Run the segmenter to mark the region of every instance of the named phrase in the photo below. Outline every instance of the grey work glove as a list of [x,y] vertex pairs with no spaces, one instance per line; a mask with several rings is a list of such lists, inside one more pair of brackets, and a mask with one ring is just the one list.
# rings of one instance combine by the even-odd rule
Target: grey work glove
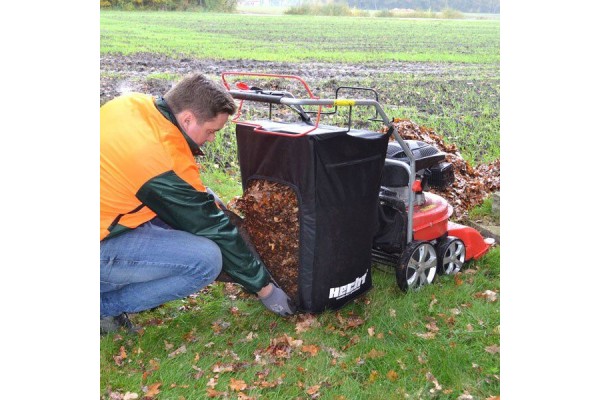
[[259,298],[265,307],[271,311],[279,315],[284,317],[289,316],[295,314],[296,308],[292,301],[286,293],[280,288],[277,285],[273,284],[273,288],[271,293],[267,296],[263,298]]

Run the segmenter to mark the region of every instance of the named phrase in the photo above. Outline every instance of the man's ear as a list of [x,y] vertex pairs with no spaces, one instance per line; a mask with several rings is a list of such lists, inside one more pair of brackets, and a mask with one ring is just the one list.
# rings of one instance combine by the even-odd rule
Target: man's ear
[[193,122],[195,118],[193,114],[190,110],[184,110],[177,114],[176,113],[176,118],[180,126],[186,130],[188,130],[189,125]]

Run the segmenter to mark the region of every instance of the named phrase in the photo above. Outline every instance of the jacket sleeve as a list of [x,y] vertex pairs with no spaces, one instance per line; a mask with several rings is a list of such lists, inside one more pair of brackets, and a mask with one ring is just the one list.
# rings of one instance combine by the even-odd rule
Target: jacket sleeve
[[172,171],[168,171],[153,178],[140,187],[136,195],[139,200],[157,214],[159,218],[174,228],[208,238],[215,242],[221,249],[223,261],[223,270],[236,282],[240,284],[250,291],[256,293],[269,282],[269,274],[263,264],[253,256],[235,226],[230,222],[228,217],[216,206],[214,197],[209,193],[198,191]]

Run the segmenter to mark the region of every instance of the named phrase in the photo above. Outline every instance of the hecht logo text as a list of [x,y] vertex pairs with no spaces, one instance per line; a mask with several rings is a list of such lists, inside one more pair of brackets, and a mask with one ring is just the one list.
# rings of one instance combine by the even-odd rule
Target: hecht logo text
[[368,271],[362,276],[357,278],[352,282],[348,284],[339,287],[329,288],[329,299],[333,298],[338,299],[342,298],[358,290],[361,286],[364,282],[365,284]]

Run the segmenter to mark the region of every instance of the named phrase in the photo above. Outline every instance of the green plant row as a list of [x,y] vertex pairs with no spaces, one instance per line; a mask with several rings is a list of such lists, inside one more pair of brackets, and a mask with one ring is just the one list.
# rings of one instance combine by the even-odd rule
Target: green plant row
[[499,21],[453,20],[410,20],[395,18],[386,19],[384,24],[380,18],[327,17],[294,15],[256,17],[244,15],[186,12],[125,12],[100,10],[100,53],[116,53],[127,54],[147,52],[177,57],[181,56],[224,60],[233,59],[292,62],[314,61],[331,62],[382,62],[393,61],[475,63],[494,64],[499,62]]

